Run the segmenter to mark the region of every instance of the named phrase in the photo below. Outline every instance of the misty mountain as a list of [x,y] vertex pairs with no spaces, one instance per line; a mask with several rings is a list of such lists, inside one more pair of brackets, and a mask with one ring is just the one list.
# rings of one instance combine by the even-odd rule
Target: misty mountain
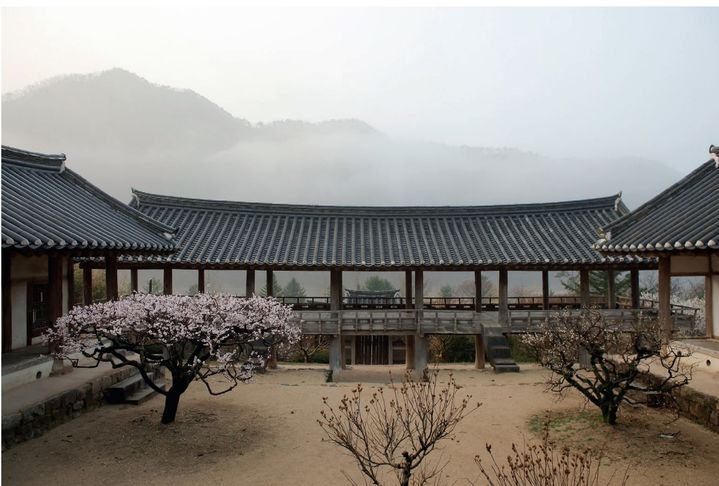
[[95,74],[61,76],[2,97],[2,143],[39,152],[67,153],[69,166],[121,200],[129,201],[131,187],[151,192],[206,198],[323,204],[480,204],[547,201],[602,196],[622,191],[627,205],[636,206],[676,180],[682,175],[656,161],[635,158],[605,159],[594,148],[585,158],[559,159],[515,149],[457,146],[421,141],[396,139],[359,120],[333,120],[315,123],[288,119],[259,125],[235,116],[195,92],[157,85],[119,68]]

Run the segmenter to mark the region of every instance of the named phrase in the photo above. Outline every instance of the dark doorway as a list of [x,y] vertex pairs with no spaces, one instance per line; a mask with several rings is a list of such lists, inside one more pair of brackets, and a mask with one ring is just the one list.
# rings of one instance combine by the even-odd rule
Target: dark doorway
[[28,283],[28,292],[27,311],[28,315],[27,324],[27,344],[30,345],[33,337],[39,337],[49,326],[49,314],[48,293],[49,287],[47,283],[40,284],[36,283]]

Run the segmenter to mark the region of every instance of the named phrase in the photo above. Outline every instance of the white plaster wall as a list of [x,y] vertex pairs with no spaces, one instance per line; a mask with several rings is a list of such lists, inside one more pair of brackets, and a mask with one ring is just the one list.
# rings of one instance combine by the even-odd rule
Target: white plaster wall
[[[11,302],[12,324],[12,350],[27,346],[27,290],[29,281],[40,282],[47,282],[48,259],[46,255],[35,256],[13,255],[11,263]],[[68,310],[67,300],[68,284],[66,259],[63,259],[63,314]],[[33,342],[39,342],[40,338],[36,338]]]
[[11,300],[12,306],[11,310],[12,322],[12,350],[26,346],[27,332],[27,318],[26,314],[27,308],[27,281],[23,280],[21,281],[13,281],[11,284]]

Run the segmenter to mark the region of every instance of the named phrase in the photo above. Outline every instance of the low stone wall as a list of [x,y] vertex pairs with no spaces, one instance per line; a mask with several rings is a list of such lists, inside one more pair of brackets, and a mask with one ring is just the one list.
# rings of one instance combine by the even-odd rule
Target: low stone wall
[[3,451],[19,443],[39,436],[53,428],[103,404],[103,391],[109,387],[137,373],[137,369],[130,367],[124,367],[99,376],[81,385],[67,390],[26,407],[15,413],[2,417],[2,447]]
[[[680,414],[685,417],[716,432],[719,432],[719,397],[714,396],[703,393],[691,387],[691,381],[690,384],[674,390],[673,395]],[[644,374],[642,380],[653,384],[661,382],[661,378],[650,374]]]

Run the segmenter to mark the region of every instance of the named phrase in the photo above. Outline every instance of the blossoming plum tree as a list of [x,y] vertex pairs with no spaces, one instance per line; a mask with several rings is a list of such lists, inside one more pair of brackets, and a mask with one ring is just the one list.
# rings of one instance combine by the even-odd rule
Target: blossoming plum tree
[[[600,409],[605,423],[615,426],[619,407],[624,402],[631,402],[628,392],[633,391],[650,391],[662,393],[671,400],[671,391],[688,383],[692,376],[692,367],[682,362],[689,352],[665,343],[662,327],[656,318],[639,314],[632,323],[613,320],[595,308],[584,308],[578,314],[565,309],[546,320],[535,333],[529,334],[522,339],[538,356],[540,365],[553,372],[548,379],[549,390],[560,393],[569,388],[575,388],[589,401]],[[651,370],[657,374],[657,380],[644,386],[636,384],[641,374]]]
[[[210,394],[217,395],[227,392],[252,376],[255,368],[263,362],[264,354],[273,343],[280,341],[293,343],[299,339],[300,330],[290,322],[292,310],[269,297],[240,298],[222,295],[200,294],[195,296],[135,294],[120,300],[75,307],[65,317],[61,317],[45,336],[55,350],[56,357],[70,360],[75,367],[96,367],[102,362],[110,363],[114,368],[128,366],[136,367],[147,385],[165,396],[165,405],[161,422],[165,424],[172,423],[175,419],[180,397],[194,380],[202,380]],[[149,370],[160,365],[171,373],[171,384],[167,390],[156,385]]]

